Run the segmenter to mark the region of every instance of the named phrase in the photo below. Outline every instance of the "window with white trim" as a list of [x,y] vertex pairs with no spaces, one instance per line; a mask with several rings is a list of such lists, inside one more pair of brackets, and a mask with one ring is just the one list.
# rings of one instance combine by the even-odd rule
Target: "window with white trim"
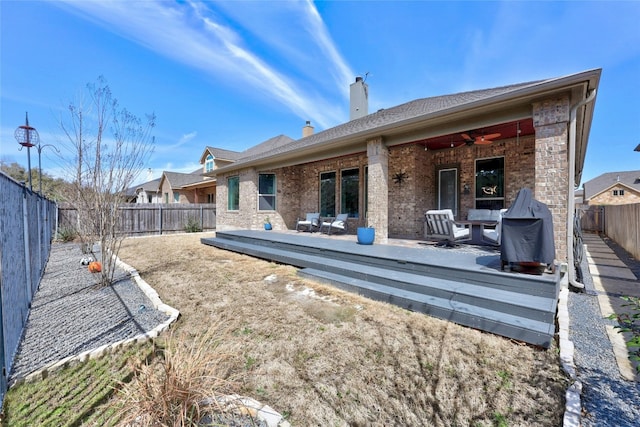
[[210,154],[206,157],[205,164],[205,172],[209,172],[213,171],[214,167],[214,159],[212,155]]

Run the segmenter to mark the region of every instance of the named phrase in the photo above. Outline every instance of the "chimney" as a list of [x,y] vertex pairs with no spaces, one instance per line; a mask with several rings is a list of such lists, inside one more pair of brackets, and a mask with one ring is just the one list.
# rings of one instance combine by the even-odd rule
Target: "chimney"
[[313,135],[314,131],[314,127],[312,125],[311,127],[310,121],[306,121],[306,123],[302,130],[302,134],[303,138],[306,137]]
[[368,115],[368,85],[364,81],[362,77],[358,76],[353,84],[350,85],[350,120],[357,119]]

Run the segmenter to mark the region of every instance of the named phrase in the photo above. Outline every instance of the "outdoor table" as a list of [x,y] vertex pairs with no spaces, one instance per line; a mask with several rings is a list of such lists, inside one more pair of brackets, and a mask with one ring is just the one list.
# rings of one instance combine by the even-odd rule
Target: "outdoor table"
[[497,225],[497,221],[485,220],[462,220],[455,222],[462,225],[469,225],[470,229],[470,239],[467,243],[475,245],[481,245],[485,244],[482,233],[483,225],[491,227],[495,227]]

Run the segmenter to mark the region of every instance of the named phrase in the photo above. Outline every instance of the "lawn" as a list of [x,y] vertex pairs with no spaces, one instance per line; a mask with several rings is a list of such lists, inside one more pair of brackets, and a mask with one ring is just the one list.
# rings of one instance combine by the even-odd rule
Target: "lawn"
[[[124,241],[120,254],[122,260],[137,269],[141,276],[157,291],[164,302],[180,310],[181,314],[172,334],[182,340],[195,340],[208,333],[213,324],[227,332],[209,353],[234,356],[225,361],[226,374],[235,386],[234,391],[267,404],[285,416],[293,426],[419,426],[554,426],[561,425],[564,409],[564,395],[568,382],[560,367],[557,346],[545,350],[360,297],[298,276],[294,267],[276,264],[201,244],[200,237],[211,237],[210,232],[131,239]],[[120,395],[110,397],[109,405],[116,406]]]

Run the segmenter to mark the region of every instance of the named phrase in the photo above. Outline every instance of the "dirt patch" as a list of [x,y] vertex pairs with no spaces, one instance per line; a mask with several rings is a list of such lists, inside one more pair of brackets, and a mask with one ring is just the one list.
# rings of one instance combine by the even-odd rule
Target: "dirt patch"
[[564,394],[567,383],[559,365],[556,347],[543,350],[372,300],[297,276],[296,268],[266,261],[200,244],[201,237],[212,237],[212,233],[191,234],[129,239],[124,242],[120,257],[138,270],[142,277],[157,290],[164,302],[180,310],[182,315],[175,326],[196,335],[205,332],[211,323],[222,321],[235,331],[228,343],[221,344],[242,353],[235,370],[246,374],[243,393],[273,407],[286,416],[293,425],[344,425],[359,426],[420,425],[520,425],[561,426],[564,407]]

